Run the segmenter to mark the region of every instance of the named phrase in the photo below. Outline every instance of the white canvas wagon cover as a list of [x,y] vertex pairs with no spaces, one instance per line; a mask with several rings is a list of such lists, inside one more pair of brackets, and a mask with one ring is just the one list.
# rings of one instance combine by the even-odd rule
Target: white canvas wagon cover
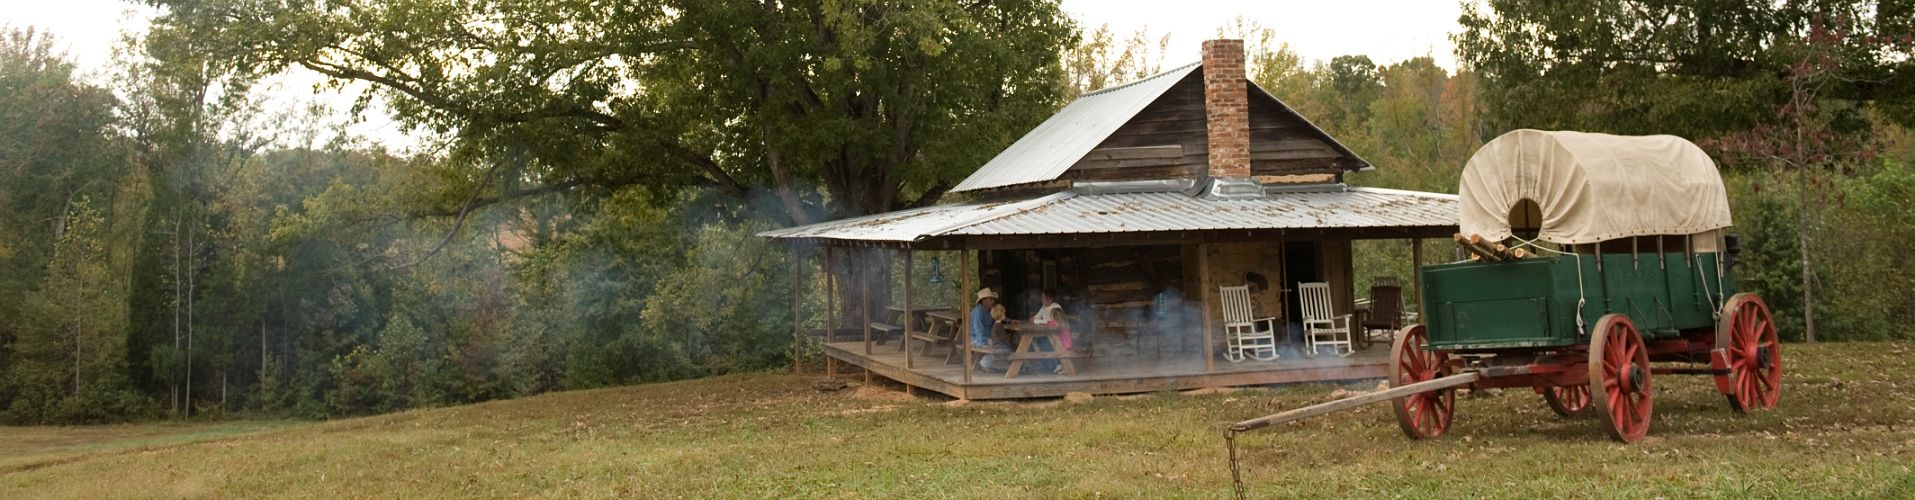
[[[1566,131],[1522,130],[1511,131],[1485,144],[1466,164],[1460,182],[1459,228],[1466,234],[1478,234],[1493,241],[1511,237],[1512,221],[1518,227],[1540,228],[1540,240],[1563,244],[1582,244],[1635,236],[1700,234],[1732,225],[1726,192],[1714,162],[1692,142],[1670,135],[1624,136]],[[1534,201],[1538,210],[1513,212],[1524,199]]]

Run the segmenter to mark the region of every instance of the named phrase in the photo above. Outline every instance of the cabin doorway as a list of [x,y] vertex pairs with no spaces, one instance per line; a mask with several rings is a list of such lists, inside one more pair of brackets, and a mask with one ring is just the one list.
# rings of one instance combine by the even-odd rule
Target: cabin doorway
[[1322,281],[1319,243],[1315,241],[1285,241],[1283,245],[1282,263],[1283,271],[1283,282],[1279,285],[1285,306],[1285,317],[1287,322],[1300,325],[1301,317],[1301,308],[1296,289],[1298,283]]

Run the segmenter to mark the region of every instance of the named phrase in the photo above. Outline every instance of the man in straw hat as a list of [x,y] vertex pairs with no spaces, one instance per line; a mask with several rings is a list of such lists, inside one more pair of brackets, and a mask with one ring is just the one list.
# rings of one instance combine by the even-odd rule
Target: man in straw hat
[[[976,304],[971,310],[969,321],[971,327],[970,340],[974,349],[986,351],[999,351],[1007,349],[1002,341],[1003,336],[1002,323],[1005,317],[1005,310],[998,302],[998,295],[988,287],[977,291]],[[988,354],[979,359],[980,368],[987,370],[1004,370],[1008,365],[1007,361],[994,355]]]

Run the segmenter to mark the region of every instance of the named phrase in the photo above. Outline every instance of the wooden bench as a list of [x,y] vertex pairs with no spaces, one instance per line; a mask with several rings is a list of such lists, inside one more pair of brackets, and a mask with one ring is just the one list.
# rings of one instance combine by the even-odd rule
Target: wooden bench
[[884,323],[873,322],[869,324],[870,329],[874,334],[874,341],[876,345],[883,345],[887,342],[886,338],[890,335],[897,335],[902,331],[902,327]]
[[928,330],[910,332],[911,338],[920,342],[919,355],[929,355],[932,349],[942,346],[953,345],[953,338],[950,334],[951,328],[941,321],[934,320],[929,322]]
[[1015,360],[1063,359],[1067,359],[1086,358],[1091,356],[1077,351],[1063,350],[1054,350],[1052,351],[1045,351],[1022,353],[1014,353],[1010,355],[1010,359]]
[[[974,365],[985,355],[991,355],[1006,356],[1010,354],[1012,350],[1008,348],[1001,347],[991,348],[972,346],[970,349],[970,358],[968,362]],[[947,364],[952,360],[962,355],[964,349],[961,345],[955,347],[952,352],[947,358]]]

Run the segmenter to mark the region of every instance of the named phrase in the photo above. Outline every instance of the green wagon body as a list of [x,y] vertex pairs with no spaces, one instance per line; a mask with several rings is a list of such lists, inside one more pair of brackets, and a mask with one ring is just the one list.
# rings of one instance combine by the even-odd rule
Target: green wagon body
[[[1607,313],[1626,313],[1647,340],[1677,336],[1684,330],[1715,329],[1717,303],[1734,293],[1733,272],[1718,280],[1717,253],[1672,253],[1617,254],[1543,257],[1504,262],[1465,262],[1421,267],[1430,348],[1457,351],[1558,348],[1588,343],[1587,329]],[[1578,301],[1583,300],[1580,314],[1584,328],[1578,328]]]

